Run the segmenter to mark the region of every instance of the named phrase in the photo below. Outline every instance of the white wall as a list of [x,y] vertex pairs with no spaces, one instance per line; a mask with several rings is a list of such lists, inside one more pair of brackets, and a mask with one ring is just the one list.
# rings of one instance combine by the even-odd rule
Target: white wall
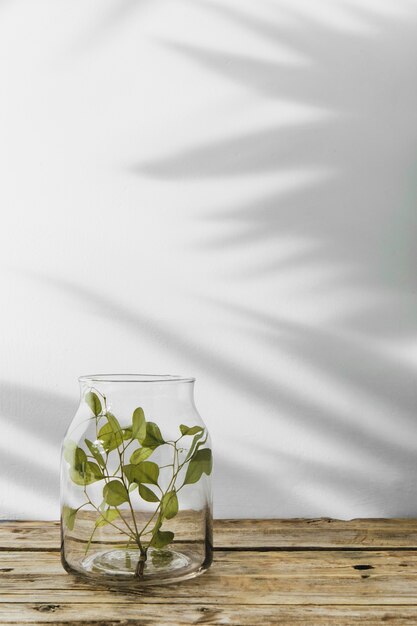
[[78,402],[77,375],[95,372],[171,372],[197,375],[197,404],[214,437],[216,516],[389,516],[417,514],[417,325],[416,306],[417,2],[406,0],[23,0],[0,1],[0,140],[1,262],[0,513],[3,518],[57,518],[59,444]]

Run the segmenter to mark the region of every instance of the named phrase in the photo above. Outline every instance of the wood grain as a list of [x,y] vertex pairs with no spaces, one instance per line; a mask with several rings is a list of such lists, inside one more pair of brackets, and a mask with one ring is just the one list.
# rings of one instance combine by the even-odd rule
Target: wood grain
[[417,520],[406,519],[392,520],[358,520],[346,521],[321,519],[317,520],[217,520],[214,526],[216,548],[214,566],[201,577],[178,584],[140,587],[136,590],[127,590],[117,586],[94,585],[64,572],[59,559],[59,524],[55,522],[4,522],[0,524],[0,622],[1,626],[21,624],[73,624],[80,626],[91,624],[163,626],[198,624],[238,626],[288,624],[318,625],[393,624],[417,624]]
[[[307,548],[358,549],[383,549],[388,548],[417,549],[417,519],[356,519],[348,521],[320,518],[314,519],[263,520],[215,520],[214,525],[215,547],[219,549],[247,548],[251,549],[272,548]],[[39,522],[25,521],[17,522],[0,522],[0,549],[51,550],[59,550],[60,542],[59,522]]]
[[[414,607],[360,607],[354,606],[336,607],[329,605],[319,606],[281,606],[261,605],[254,607],[242,607],[242,605],[212,606],[183,604],[165,607],[143,604],[139,608],[119,602],[103,607],[98,603],[85,605],[73,603],[59,604],[44,604],[32,602],[24,605],[8,604],[0,605],[0,623],[4,626],[23,624],[66,626],[72,625],[83,626],[122,626],[188,626],[192,625],[223,626],[227,625],[252,626],[256,625],[271,626],[281,625],[310,626],[317,624],[319,626],[380,626],[384,624],[399,626],[416,626],[416,612]],[[3,622],[3,615],[8,620]]]
[[105,604],[114,602],[115,596],[127,603],[178,603],[235,604],[244,601],[245,605],[268,604],[343,604],[374,605],[417,604],[417,555],[409,552],[390,553],[332,552],[282,552],[256,553],[218,551],[212,570],[202,576],[192,580],[165,586],[149,585],[128,591],[114,584],[109,587],[96,584],[92,585],[67,574],[62,570],[57,553],[7,553],[1,563],[0,579],[2,600],[9,602],[27,602],[34,598],[41,602],[62,603],[69,594],[73,602],[100,602]]

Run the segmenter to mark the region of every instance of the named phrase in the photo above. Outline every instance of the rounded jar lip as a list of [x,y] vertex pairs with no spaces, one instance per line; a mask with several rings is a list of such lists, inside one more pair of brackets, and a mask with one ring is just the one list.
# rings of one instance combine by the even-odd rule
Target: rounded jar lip
[[89,383],[93,382],[100,383],[159,383],[191,383],[195,382],[195,377],[185,377],[180,375],[160,374],[92,374],[90,375],[83,375],[78,378],[80,383]]

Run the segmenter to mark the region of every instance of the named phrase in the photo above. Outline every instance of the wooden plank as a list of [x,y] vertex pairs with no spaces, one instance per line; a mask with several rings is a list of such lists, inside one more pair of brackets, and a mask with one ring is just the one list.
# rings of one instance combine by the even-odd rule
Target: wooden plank
[[25,550],[59,550],[60,546],[60,524],[56,521],[2,521],[0,524],[0,550],[4,549]]
[[[412,549],[417,548],[417,519],[362,519],[346,521],[323,518],[311,520],[218,520],[214,521],[214,535],[215,547],[219,549],[236,549],[240,548],[257,549],[265,548],[272,549],[301,548],[334,549],[380,549],[391,548]],[[0,549],[58,550],[60,545],[59,522],[0,522]]]
[[321,519],[317,520],[219,520],[215,522],[215,540],[217,547],[213,568],[203,576],[183,583],[164,586],[143,586],[133,590],[114,585],[94,584],[68,574],[62,569],[58,552],[60,540],[58,522],[4,522],[0,524],[0,626],[21,624],[94,626],[134,626],[177,626],[195,624],[247,626],[262,622],[269,626],[284,625],[353,626],[363,622],[370,626],[385,623],[408,626],[417,624],[417,519],[348,521]]
[[[301,551],[275,552],[217,551],[212,569],[225,575],[278,576],[286,577],[303,575],[314,576],[318,575],[334,577],[348,576],[356,578],[360,575],[397,576],[407,574],[407,576],[417,576],[417,551],[338,551],[325,550],[317,552]],[[7,581],[26,576],[60,576],[67,581],[68,575],[61,566],[60,557],[56,552],[46,551],[40,553],[3,551],[0,558],[0,580],[3,584]]]
[[409,548],[417,548],[417,519],[355,519],[346,521],[327,518],[319,519],[253,520],[217,520],[214,525],[215,545],[220,548],[247,547],[258,549],[263,547],[276,548],[343,548],[360,549]]
[[67,626],[71,624],[78,626],[99,625],[114,626],[187,626],[191,625],[222,626],[253,626],[253,624],[265,624],[265,626],[281,626],[291,624],[295,626],[310,626],[314,624],[321,626],[353,626],[365,623],[368,626],[377,626],[387,623],[393,626],[414,626],[417,622],[417,607],[404,606],[396,607],[360,607],[352,605],[343,607],[326,606],[316,607],[309,606],[273,607],[266,605],[243,607],[236,605],[213,607],[214,606],[180,604],[175,606],[156,606],[151,604],[127,605],[119,602],[103,607],[100,603],[84,604],[43,604],[31,602],[25,605],[8,604],[0,605],[0,623],[4,626],[20,624]]
[[92,584],[66,574],[60,566],[58,553],[52,552],[29,553],[21,552],[2,552],[0,572],[1,601],[8,603],[36,602],[58,604],[69,602],[111,604],[116,602],[158,604],[201,604],[221,606],[229,604],[250,605],[273,604],[277,605],[324,604],[345,605],[417,605],[417,551],[403,551],[365,552],[361,551],[242,552],[218,551],[214,565],[209,572],[198,578],[177,584],[162,586],[143,586],[136,589],[126,589],[111,583],[107,587],[101,584]]

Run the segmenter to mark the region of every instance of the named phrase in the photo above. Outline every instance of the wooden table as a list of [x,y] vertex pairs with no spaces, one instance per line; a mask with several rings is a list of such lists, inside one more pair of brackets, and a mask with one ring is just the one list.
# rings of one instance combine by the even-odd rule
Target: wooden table
[[0,522],[0,625],[23,624],[132,625],[157,626],[185,624],[213,625],[272,626],[276,624],[333,625],[378,624],[417,625],[417,520],[353,520],[348,522],[326,519],[311,520],[224,520],[215,522],[215,561],[210,571],[196,579],[163,587],[152,587],[128,593],[110,588],[94,587],[65,573],[60,564],[59,551],[59,524],[55,522]]

